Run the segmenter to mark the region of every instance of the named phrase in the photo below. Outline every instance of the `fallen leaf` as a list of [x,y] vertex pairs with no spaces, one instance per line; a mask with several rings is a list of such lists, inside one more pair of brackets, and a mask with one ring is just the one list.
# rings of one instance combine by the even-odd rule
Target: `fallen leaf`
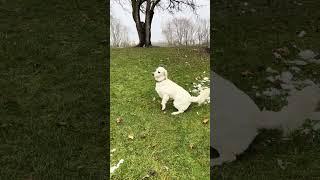
[[152,144],[153,149],[157,144],[153,143],[155,144]]
[[146,138],[146,133],[141,133],[140,136],[142,139]]
[[208,118],[203,120],[203,124],[207,124],[209,120]]
[[167,166],[163,166],[166,171],[169,171],[169,168]]
[[147,179],[151,176],[148,174],[143,177],[141,178],[143,179]]
[[273,52],[274,57],[277,59],[281,59],[283,57],[277,52]]
[[128,135],[128,138],[132,140],[134,139],[134,136],[132,135]]
[[119,116],[116,120],[116,121],[118,124],[122,122],[124,120],[120,117]]
[[189,145],[190,149],[194,149],[194,147],[195,147],[193,143],[190,143]]
[[[283,48],[279,48],[275,50],[274,51],[274,52],[279,54],[281,56],[277,58],[281,58],[282,56],[286,56],[284,57],[289,56],[290,52],[288,48],[286,47],[281,47]],[[276,54],[275,56],[277,56]]]

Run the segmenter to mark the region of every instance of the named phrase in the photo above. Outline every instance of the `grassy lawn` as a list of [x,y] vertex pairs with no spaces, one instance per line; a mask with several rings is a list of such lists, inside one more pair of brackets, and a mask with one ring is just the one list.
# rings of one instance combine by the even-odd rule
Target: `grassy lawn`
[[[211,4],[211,9],[213,13],[212,19],[212,23],[214,27],[214,44],[213,55],[211,60],[214,70],[221,75],[235,83],[236,85],[254,99],[258,106],[269,109],[278,110],[285,103],[277,99],[255,96],[257,90],[253,89],[252,86],[257,86],[259,90],[264,89],[272,85],[266,80],[267,74],[265,70],[267,66],[280,71],[284,71],[289,68],[282,60],[275,60],[271,50],[287,46],[290,52],[286,59],[296,59],[298,51],[292,46],[296,45],[299,49],[310,49],[316,52],[320,52],[320,12],[318,9],[320,2],[315,0],[303,0],[295,4],[293,1],[271,1],[272,3],[268,6],[266,0],[260,1],[249,0],[245,1],[234,0],[232,1],[223,1],[219,0]],[[295,133],[288,139],[282,139],[278,131],[265,131],[255,139],[256,140],[246,152],[240,156],[237,161],[211,170],[212,178],[228,179],[310,179],[315,177],[320,178],[320,160],[319,156],[320,152],[320,136],[319,131],[311,131],[308,133]],[[300,78],[310,78],[317,82],[320,80],[320,65],[309,64],[301,68],[301,72],[296,75]],[[297,32],[306,31],[305,37],[297,37]],[[241,73],[246,71],[252,72],[254,75],[246,76],[242,76]],[[280,168],[281,164],[284,164],[284,168]],[[248,2],[246,7],[243,3]]]
[[106,102],[105,98],[106,86],[106,45],[101,43],[106,37],[105,2],[100,0],[86,1],[79,1],[77,6],[76,1],[63,1],[15,0],[7,1],[0,1],[0,120],[0,179],[103,179],[106,174],[106,159],[107,153]]
[[[111,86],[111,149],[117,149],[112,153],[111,160],[111,166],[117,164],[120,159],[124,159],[124,163],[112,174],[112,179],[140,179],[148,175],[152,179],[208,179],[210,171],[209,164],[209,143],[210,125],[202,123],[204,119],[209,118],[209,105],[198,106],[195,104],[191,105],[185,113],[172,117],[171,112],[175,111],[171,100],[164,113],[161,110],[160,99],[155,91],[155,82],[151,73],[160,65],[165,65],[170,78],[188,90],[192,88],[192,83],[196,82],[195,78],[200,77],[209,77],[209,55],[204,52],[191,48],[187,49],[181,48],[155,48],[147,49],[125,48],[123,49],[111,49],[111,74],[110,78]],[[122,119],[121,123],[115,122],[118,118]]]

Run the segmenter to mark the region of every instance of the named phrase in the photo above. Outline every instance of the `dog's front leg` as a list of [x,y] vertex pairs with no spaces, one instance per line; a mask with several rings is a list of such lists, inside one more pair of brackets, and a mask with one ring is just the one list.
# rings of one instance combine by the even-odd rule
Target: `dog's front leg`
[[163,95],[161,104],[162,106],[162,110],[165,110],[167,101],[169,100],[169,96],[167,95]]

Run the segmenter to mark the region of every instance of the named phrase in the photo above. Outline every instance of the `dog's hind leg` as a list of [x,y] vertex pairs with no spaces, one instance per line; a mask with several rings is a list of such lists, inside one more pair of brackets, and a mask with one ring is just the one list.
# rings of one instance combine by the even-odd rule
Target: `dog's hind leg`
[[165,110],[167,101],[168,101],[170,97],[169,96],[165,94],[166,95],[163,95],[161,104],[162,106],[162,110]]
[[190,102],[186,102],[182,101],[182,102],[178,100],[174,100],[173,104],[174,106],[178,111],[171,113],[173,115],[181,114],[182,113],[188,108],[191,103]]

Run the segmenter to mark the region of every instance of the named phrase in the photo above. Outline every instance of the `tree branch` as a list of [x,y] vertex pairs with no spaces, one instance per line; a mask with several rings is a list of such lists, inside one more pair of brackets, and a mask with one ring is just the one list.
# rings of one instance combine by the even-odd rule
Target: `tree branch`
[[156,0],[155,2],[154,0],[151,6],[151,10],[153,11],[155,7],[160,1],[161,0]]

